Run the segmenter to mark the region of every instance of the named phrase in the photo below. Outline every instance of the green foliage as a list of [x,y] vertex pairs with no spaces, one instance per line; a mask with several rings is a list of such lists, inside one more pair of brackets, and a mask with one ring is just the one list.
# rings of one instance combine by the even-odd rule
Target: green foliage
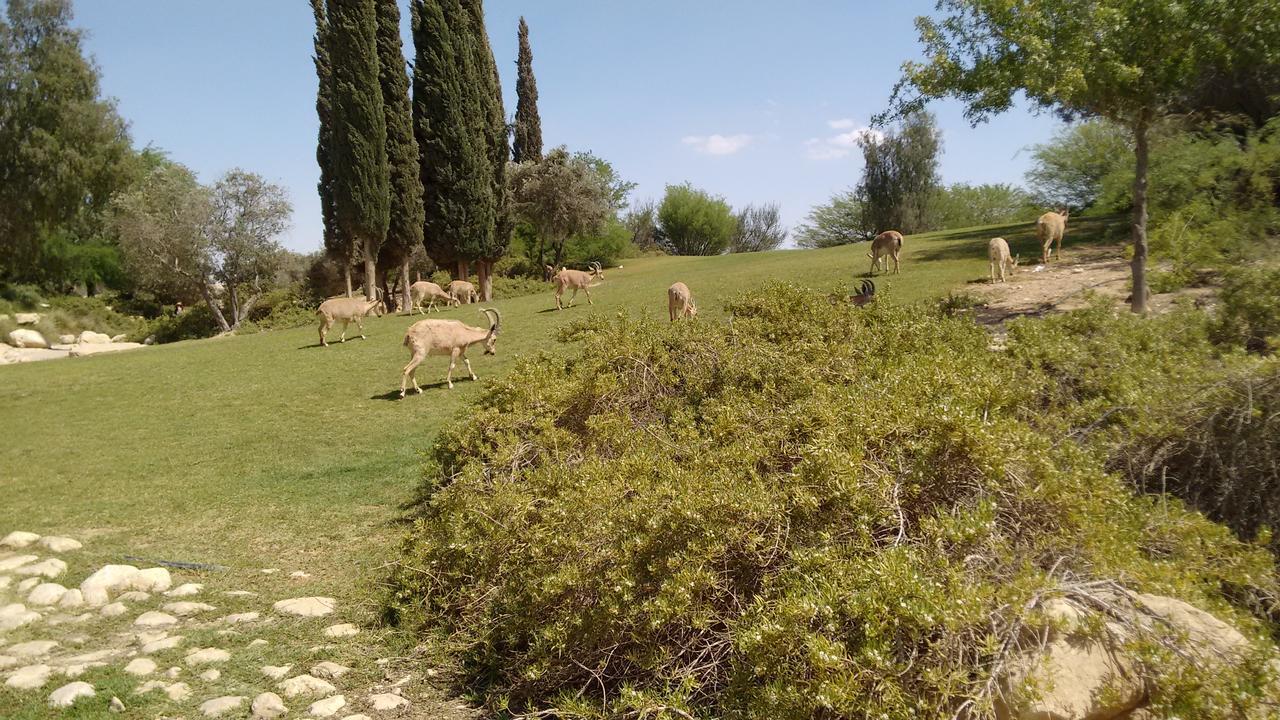
[[1046,208],[1066,208],[1082,210],[1092,207],[1104,194],[1104,180],[1120,170],[1127,170],[1129,182],[1123,186],[1125,197],[1124,209],[1129,205],[1128,193],[1132,184],[1132,161],[1133,149],[1130,135],[1123,127],[1105,120],[1096,119],[1063,126],[1048,142],[1032,146],[1032,167],[1026,172],[1026,178],[1037,203]]
[[616,215],[628,205],[628,197],[637,184],[622,178],[610,162],[588,151],[574,151],[572,159],[583,163],[599,176],[606,188],[606,200]]
[[619,260],[634,256],[638,253],[631,241],[631,233],[622,222],[611,218],[598,231],[572,238],[565,243],[564,264],[586,268],[591,262],[599,262],[606,267],[616,265]]
[[726,251],[737,229],[737,221],[730,206],[724,199],[686,183],[682,185],[668,185],[657,214],[661,243],[675,255],[717,255]]
[[17,310],[24,311],[30,311],[36,309],[43,300],[42,292],[37,286],[31,285],[0,283],[0,299],[14,304]]
[[397,2],[378,2],[376,6],[379,79],[385,116],[387,157],[390,195],[388,213],[389,220],[379,264],[387,269],[400,266],[423,241],[424,209],[418,144],[414,137],[408,78],[401,40],[399,8]]
[[870,229],[873,235],[888,230],[896,230],[908,234],[934,229],[932,205],[940,183],[938,167],[941,150],[941,135],[931,114],[921,111],[906,114],[898,127],[880,135],[864,133],[859,140],[865,163],[862,179],[857,189],[857,196],[862,199],[863,226]]
[[327,0],[311,0],[316,29],[313,41],[314,54],[313,62],[318,78],[316,107],[319,124],[316,155],[320,176],[317,186],[323,224],[323,243],[326,254],[333,260],[349,264],[357,254],[349,237],[344,234],[337,221],[334,193],[335,171],[333,167],[333,97],[332,62],[329,49],[329,24],[326,6]]
[[1276,352],[1280,347],[1280,268],[1272,266],[1239,269],[1226,274],[1219,296],[1220,307],[1211,332],[1216,341],[1243,347],[1252,352]]
[[152,321],[149,331],[157,343],[165,343],[206,338],[216,335],[222,330],[217,320],[208,306],[198,305],[186,309],[181,315],[165,315]]
[[[1038,423],[1053,376],[992,358],[986,333],[971,322],[886,302],[856,309],[794,286],[775,285],[729,302],[733,322],[676,323],[619,315],[570,324],[562,337],[584,344],[576,358],[530,358],[441,435],[393,586],[388,613],[415,628],[450,634],[471,683],[497,713],[555,708],[559,716],[658,715],[662,706],[705,717],[949,717],[968,699],[975,718],[993,715],[989,675],[1010,622],[1027,619],[1031,599],[1062,590],[1062,578],[1118,578],[1131,587],[1172,594],[1206,606],[1244,628],[1262,627],[1229,598],[1224,586],[1276,588],[1272,559],[1174,502],[1159,509],[1103,469],[1101,453],[1044,431]],[[1154,692],[1166,702],[1259,704],[1251,670],[1205,672],[1175,655],[1143,666]],[[1117,347],[1096,339],[1126,366],[1142,367],[1164,349],[1122,339]]]
[[939,188],[930,206],[929,219],[931,229],[945,230],[990,225],[1001,225],[1034,220],[1040,214],[1027,193],[1018,188],[1005,184],[988,184],[972,185],[965,183],[959,183]]
[[776,249],[785,242],[788,232],[787,228],[782,225],[779,204],[771,203],[759,206],[749,205],[737,212],[735,216],[737,226],[729,247],[729,252],[739,253],[748,252],[758,252]]
[[530,259],[536,258],[538,272],[545,262],[557,266],[564,262],[567,238],[595,234],[613,214],[608,181],[588,160],[579,155],[570,155],[565,147],[561,146],[550,151],[542,160],[513,165],[507,178],[514,216],[532,227],[536,235],[536,251],[528,250]]
[[542,156],[542,137],[540,119],[537,106],[538,96],[536,81],[532,66],[532,53],[529,41],[527,23],[522,15],[518,24],[517,95],[517,106],[513,131],[512,160],[517,163],[540,160]]
[[795,234],[797,245],[803,248],[819,248],[832,247],[870,239],[878,233],[869,224],[864,210],[865,200],[858,188],[834,196],[828,203],[814,207],[808,215],[805,222],[797,228]]

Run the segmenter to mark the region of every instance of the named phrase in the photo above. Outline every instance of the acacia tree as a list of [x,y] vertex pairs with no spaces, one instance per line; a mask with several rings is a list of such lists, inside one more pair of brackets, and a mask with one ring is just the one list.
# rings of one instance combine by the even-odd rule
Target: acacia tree
[[374,0],[327,0],[327,46],[331,63],[332,130],[330,137],[333,199],[337,224],[360,252],[364,263],[366,299],[376,299],[378,251],[387,234],[389,218],[389,174],[387,156],[387,134],[379,72],[376,35],[377,23]]
[[514,215],[534,228],[539,238],[538,263],[540,268],[546,264],[548,251],[552,252],[552,264],[558,268],[563,258],[565,241],[570,237],[597,231],[613,213],[609,189],[604,179],[585,161],[571,156],[563,146],[550,151],[541,161],[513,164],[507,176]]
[[514,162],[539,161],[542,156],[542,134],[537,104],[538,92],[532,66],[532,51],[529,43],[528,28],[524,18],[520,16],[518,31],[517,85],[517,106],[513,131],[513,158]]
[[1151,128],[1203,89],[1203,78],[1234,73],[1247,64],[1274,65],[1280,53],[1280,19],[1271,0],[1200,0],[1192,3],[1131,0],[939,0],[940,18],[920,17],[916,21],[929,63],[907,62],[903,67],[904,76],[894,91],[890,114],[908,113],[934,98],[955,97],[966,103],[966,115],[974,124],[1011,108],[1019,91],[1038,107],[1054,111],[1065,118],[1101,117],[1126,127],[1132,135],[1135,161],[1132,220],[1132,310],[1140,313],[1146,310],[1148,172]]
[[803,248],[822,248],[848,244],[873,238],[877,232],[866,224],[863,199],[855,188],[833,196],[827,203],[813,207],[802,224],[795,230],[796,245]]

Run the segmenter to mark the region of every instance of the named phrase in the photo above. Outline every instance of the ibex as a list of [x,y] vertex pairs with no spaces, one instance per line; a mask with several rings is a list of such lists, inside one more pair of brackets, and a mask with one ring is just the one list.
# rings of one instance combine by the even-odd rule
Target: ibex
[[446,381],[449,388],[453,387],[451,376],[458,359],[462,357],[472,381],[477,379],[465,354],[469,346],[484,343],[484,355],[494,355],[497,336],[500,330],[500,315],[496,309],[485,308],[480,311],[489,318],[490,325],[487,330],[470,326],[456,320],[430,319],[418,321],[409,327],[402,343],[411,349],[412,357],[403,370],[400,397],[404,398],[407,381],[412,378],[414,390],[418,393],[422,392],[416,380],[416,368],[428,355],[450,355],[450,360]]
[[[413,308],[412,306],[410,313],[416,309],[426,314],[430,309],[434,309],[437,301],[443,301],[446,305],[455,306],[460,303],[453,296],[447,293],[437,284],[427,281],[419,281],[412,284],[410,288]],[[427,311],[422,311],[421,304],[423,299],[429,299]]]
[[696,317],[697,311],[690,289],[682,282],[676,282],[669,287],[667,292],[669,312],[671,322],[675,322],[679,317]]
[[882,271],[887,271],[887,259],[892,256],[894,264],[894,274],[899,272],[900,253],[903,242],[903,235],[899,232],[890,230],[881,233],[872,240],[871,251],[867,256],[872,259],[870,274],[874,274],[877,267],[881,267]]
[[1061,244],[1065,234],[1066,224],[1069,217],[1069,209],[1064,209],[1057,212],[1050,212],[1043,214],[1036,222],[1036,234],[1042,246],[1042,263],[1047,264],[1052,256],[1051,247],[1056,241],[1059,257],[1061,253]]
[[1005,282],[1006,268],[1011,275],[1019,262],[1019,257],[1010,257],[1010,249],[1005,239],[1001,238],[993,238],[988,245],[988,253],[990,265],[991,281],[994,285],[996,281],[996,275],[998,267],[1000,282]]
[[578,290],[584,291],[590,304],[594,304],[588,288],[594,285],[594,281],[603,279],[603,272],[601,266],[598,262],[591,263],[592,271],[588,272],[563,268],[552,276],[552,280],[556,285],[556,301],[558,309],[564,309],[561,299],[564,291],[568,288],[572,288],[573,292],[569,303],[571,307]]
[[875,284],[870,280],[863,279],[858,293],[853,295],[849,296],[849,300],[852,305],[860,307],[875,301]]
[[446,289],[448,294],[453,297],[457,304],[470,304],[474,302],[478,302],[479,296],[474,284],[466,281],[456,280],[450,283]]
[[319,307],[316,314],[321,318],[319,333],[321,344],[327,346],[327,333],[338,319],[344,323],[340,342],[345,342],[345,333],[350,322],[355,321],[361,333],[361,338],[365,339],[361,319],[372,313],[380,317],[385,311],[385,304],[380,300],[369,301],[362,298],[339,297],[325,300]]

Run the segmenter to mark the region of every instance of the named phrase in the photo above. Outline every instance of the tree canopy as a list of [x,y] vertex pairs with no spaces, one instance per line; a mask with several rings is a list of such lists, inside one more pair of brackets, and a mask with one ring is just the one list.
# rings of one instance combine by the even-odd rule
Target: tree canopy
[[593,166],[580,157],[571,155],[563,146],[552,149],[541,161],[512,164],[508,179],[514,215],[532,226],[539,236],[538,261],[540,265],[549,260],[557,267],[563,259],[565,240],[572,236],[596,232],[613,214],[609,185]]
[[517,91],[517,107],[513,132],[513,158],[514,162],[537,161],[542,157],[542,136],[540,118],[538,110],[538,92],[532,65],[533,60],[526,21],[521,16],[518,28]]
[[890,129],[882,135],[866,133],[860,139],[865,165],[858,192],[863,201],[864,224],[875,231],[897,230],[910,235],[930,228],[930,205],[940,184],[938,167],[941,150],[941,135],[932,116],[924,112],[912,112],[903,117],[899,127]]
[[738,226],[737,221],[730,206],[724,199],[686,183],[681,185],[668,185],[658,211],[658,218],[662,241],[675,255],[717,255],[726,251]]

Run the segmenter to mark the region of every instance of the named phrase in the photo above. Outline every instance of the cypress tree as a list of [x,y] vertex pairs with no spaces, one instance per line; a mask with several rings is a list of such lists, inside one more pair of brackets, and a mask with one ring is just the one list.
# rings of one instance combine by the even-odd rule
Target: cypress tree
[[515,117],[513,145],[513,158],[515,162],[538,161],[542,156],[542,135],[537,105],[538,93],[532,66],[532,56],[525,19],[521,16],[518,29],[519,47],[517,64],[518,70],[516,89],[517,95],[517,107]]
[[399,269],[403,309],[411,308],[408,271],[410,255],[415,247],[423,242],[423,189],[420,174],[418,145],[414,137],[412,116],[409,95],[409,81],[405,66],[400,30],[400,13],[396,0],[377,0],[377,44],[379,60],[379,75],[386,125],[386,151],[389,170],[389,223],[379,262],[386,274],[393,266]]
[[316,157],[320,172],[318,187],[323,225],[323,242],[326,254],[342,266],[348,297],[352,294],[350,269],[353,257],[353,248],[338,226],[332,188],[331,152],[332,118],[332,69],[328,46],[328,20],[324,0],[311,0],[316,26],[313,60],[318,78],[316,107],[319,123]]
[[510,159],[509,135],[497,66],[485,29],[482,0],[461,0],[467,9],[471,24],[470,32],[474,59],[473,72],[476,79],[473,85],[477,92],[476,101],[480,109],[477,119],[477,133],[485,147],[488,155],[493,226],[478,237],[477,248],[473,257],[477,260],[481,295],[484,300],[492,299],[491,282],[492,266],[507,250],[513,225],[509,217],[506,198],[506,167]]
[[387,233],[389,218],[389,174],[386,143],[387,135],[379,73],[376,37],[377,23],[374,0],[328,0],[328,43],[332,72],[332,120],[330,163],[335,214],[338,226],[359,250],[364,262],[366,298],[376,298],[378,251]]

